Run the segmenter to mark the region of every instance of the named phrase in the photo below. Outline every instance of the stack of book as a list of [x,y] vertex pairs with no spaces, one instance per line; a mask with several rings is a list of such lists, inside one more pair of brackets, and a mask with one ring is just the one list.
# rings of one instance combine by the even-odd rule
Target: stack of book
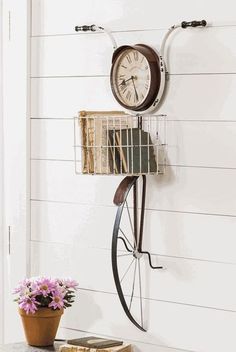
[[119,112],[89,112],[82,111],[80,114],[81,144],[82,146],[82,173],[87,174],[109,174],[110,172],[108,144],[108,131],[113,129],[128,128],[131,126],[132,121],[130,117],[126,117],[125,113]]
[[67,344],[60,346],[59,351],[60,352],[131,352],[131,345],[127,344],[123,344],[123,342],[121,341],[114,340],[95,337],[94,336],[90,336],[88,337],[81,338],[77,339],[69,340],[68,339]]
[[140,174],[157,173],[157,164],[151,137],[149,133],[138,128],[125,128],[127,129],[109,130],[108,133],[109,137],[110,153],[109,163],[111,172],[115,174],[123,173],[132,174]]

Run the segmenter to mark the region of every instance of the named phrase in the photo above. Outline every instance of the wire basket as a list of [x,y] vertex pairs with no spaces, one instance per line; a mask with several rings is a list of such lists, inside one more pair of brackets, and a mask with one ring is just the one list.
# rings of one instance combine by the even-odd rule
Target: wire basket
[[146,174],[155,175],[164,173],[166,161],[166,119],[164,115],[148,115],[142,116],[138,115],[134,116],[119,112],[92,112],[80,111],[79,116],[74,118],[74,138],[75,170],[77,174],[106,175],[139,175]]

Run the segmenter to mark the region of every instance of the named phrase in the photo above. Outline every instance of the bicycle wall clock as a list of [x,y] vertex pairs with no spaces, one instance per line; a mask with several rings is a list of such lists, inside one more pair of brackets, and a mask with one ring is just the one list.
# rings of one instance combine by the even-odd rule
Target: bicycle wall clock
[[76,173],[85,174],[125,175],[115,193],[114,200],[117,210],[113,230],[111,255],[114,280],[117,292],[122,306],[128,318],[139,330],[146,331],[144,302],[146,298],[143,285],[143,274],[148,267],[154,270],[163,268],[153,264],[151,253],[143,248],[146,189],[146,175],[156,175],[161,173],[160,149],[166,143],[160,140],[160,120],[163,120],[163,115],[154,115],[163,100],[168,75],[167,64],[165,60],[165,45],[171,33],[178,28],[197,27],[203,27],[207,25],[206,20],[185,22],[171,27],[163,38],[160,54],[153,48],[145,44],[127,45],[118,47],[114,38],[110,32],[96,25],[75,27],[75,31],[104,31],[112,41],[114,51],[111,64],[110,79],[111,89],[115,99],[126,112],[91,112],[81,111],[79,117],[75,121],[75,132],[79,126],[80,132],[79,136],[75,133],[75,151]]

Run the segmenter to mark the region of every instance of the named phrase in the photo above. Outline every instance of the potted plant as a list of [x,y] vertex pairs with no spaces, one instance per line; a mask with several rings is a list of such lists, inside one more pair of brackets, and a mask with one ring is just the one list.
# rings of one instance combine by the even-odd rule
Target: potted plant
[[40,277],[36,278],[31,278],[21,281],[15,289],[13,293],[18,295],[15,301],[17,301],[19,306],[19,313],[21,317],[25,333],[26,339],[29,345],[36,346],[48,346],[53,344],[61,317],[65,308],[70,307],[74,301],[75,293],[78,287],[78,283],[74,280],[70,279],[54,279],[47,277]]

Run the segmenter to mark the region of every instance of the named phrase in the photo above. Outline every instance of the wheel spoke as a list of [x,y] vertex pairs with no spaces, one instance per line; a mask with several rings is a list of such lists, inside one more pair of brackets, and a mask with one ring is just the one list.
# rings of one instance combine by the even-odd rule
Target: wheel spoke
[[119,230],[123,235],[133,250],[134,250],[134,247],[133,246],[125,234],[119,226]]
[[137,266],[137,259],[135,263],[134,276],[132,288],[132,292],[130,300],[129,309],[130,312],[131,308],[131,307],[133,299],[135,287],[136,272]]
[[134,228],[132,222],[129,208],[127,200],[126,201],[126,207],[128,215],[131,228],[134,240],[135,246],[136,249],[137,247],[137,243],[134,232]]
[[120,281],[120,283],[121,283],[127,274],[131,267],[135,259],[134,257],[132,261],[123,275]]
[[140,303],[140,307],[141,321],[141,325],[143,328],[143,312],[142,297],[142,292],[141,277],[140,263],[140,259],[138,259],[138,263],[139,279],[139,289]]
[[127,254],[122,254],[116,256],[118,257],[123,257],[133,255],[133,253],[125,253]]

